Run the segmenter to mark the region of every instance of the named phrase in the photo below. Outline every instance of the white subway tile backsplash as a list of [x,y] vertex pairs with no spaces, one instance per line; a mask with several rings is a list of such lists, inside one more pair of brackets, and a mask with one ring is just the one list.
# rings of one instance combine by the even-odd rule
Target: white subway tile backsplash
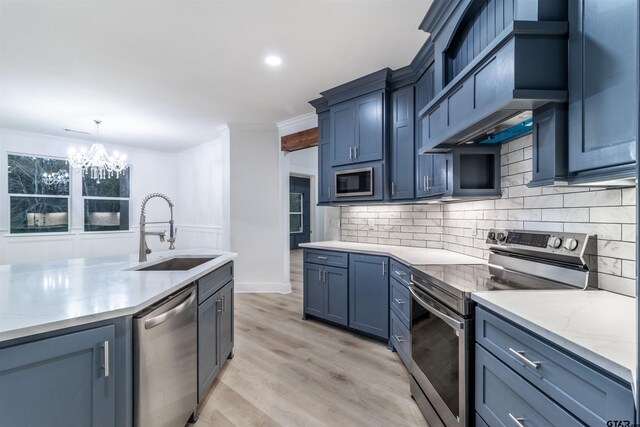
[[441,248],[486,259],[489,253],[484,237],[490,228],[509,228],[559,232],[570,232],[596,234],[598,238],[599,264],[599,287],[628,295],[635,295],[636,188],[612,189],[576,187],[546,187],[530,188],[526,185],[531,178],[531,136],[527,136],[501,146],[502,178],[502,199],[484,200],[454,203],[422,203],[402,205],[351,206],[342,208],[342,240],[419,247]]

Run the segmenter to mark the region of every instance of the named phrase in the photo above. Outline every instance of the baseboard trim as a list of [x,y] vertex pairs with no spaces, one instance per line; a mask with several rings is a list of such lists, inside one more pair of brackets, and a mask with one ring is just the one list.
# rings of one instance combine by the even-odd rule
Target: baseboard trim
[[287,294],[292,291],[291,283],[240,283],[235,281],[234,285],[234,289],[235,293],[272,293]]

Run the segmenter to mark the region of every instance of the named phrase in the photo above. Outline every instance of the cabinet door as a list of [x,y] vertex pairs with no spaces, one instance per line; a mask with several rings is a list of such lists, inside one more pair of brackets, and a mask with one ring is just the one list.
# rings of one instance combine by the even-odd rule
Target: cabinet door
[[330,112],[330,142],[331,164],[333,166],[348,164],[353,161],[353,151],[355,144],[355,112],[354,101],[347,101],[331,107]]
[[570,0],[569,75],[569,173],[612,166],[629,164],[635,161],[635,146],[637,138],[638,101],[637,82],[637,60],[638,0]]
[[218,299],[221,303],[221,310],[219,310],[220,317],[218,324],[218,338],[219,358],[220,364],[231,355],[233,349],[234,327],[233,315],[234,311],[234,283],[232,280],[219,291],[219,297]]
[[319,136],[318,147],[318,203],[326,203],[330,202],[332,190],[332,182],[331,159],[329,139],[330,133],[330,116],[328,112],[318,115],[318,132]]
[[384,116],[383,107],[383,92],[378,92],[360,97],[355,100],[355,142],[354,161],[359,163],[379,160],[383,160],[383,120]]
[[322,275],[324,283],[324,310],[323,317],[327,320],[347,326],[348,322],[348,278],[347,269],[331,267],[324,267]]
[[389,323],[389,291],[388,258],[379,256],[351,254],[349,266],[349,327],[383,338],[388,339]]
[[395,200],[414,199],[414,113],[413,109],[414,101],[413,86],[396,91],[392,95],[392,125],[391,148],[391,198]]
[[444,194],[446,187],[447,172],[446,163],[446,154],[427,154],[418,156],[418,166],[416,196],[417,198],[424,197],[432,197]]
[[218,328],[219,316],[218,311],[222,309],[219,299],[219,291],[198,306],[198,401],[200,402],[206,395],[213,381],[218,375],[220,369]]
[[[115,327],[111,325],[6,348],[0,350],[0,424],[8,426],[71,427],[115,427],[115,405],[114,372],[118,367],[114,365],[115,355]],[[108,355],[105,355],[105,345],[108,341]]]
[[323,317],[324,311],[323,307],[324,301],[324,292],[322,278],[322,266],[305,262],[304,267],[304,279],[303,283],[304,289],[303,295],[304,301],[304,313],[319,317]]

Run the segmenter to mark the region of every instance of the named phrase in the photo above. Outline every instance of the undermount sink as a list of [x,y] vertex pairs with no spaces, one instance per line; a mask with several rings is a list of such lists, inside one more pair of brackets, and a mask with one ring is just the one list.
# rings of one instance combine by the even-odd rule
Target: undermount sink
[[218,256],[196,257],[175,257],[155,264],[140,268],[135,269],[135,271],[184,271],[189,270],[214,259]]

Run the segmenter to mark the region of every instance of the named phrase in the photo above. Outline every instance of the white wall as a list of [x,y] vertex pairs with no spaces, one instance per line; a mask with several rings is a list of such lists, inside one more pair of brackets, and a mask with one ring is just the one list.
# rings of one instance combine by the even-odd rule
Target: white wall
[[229,124],[230,170],[230,249],[238,254],[235,272],[235,287],[237,292],[289,292],[291,288],[289,280],[288,257],[285,257],[285,247],[288,243],[285,227],[285,219],[282,213],[285,197],[282,180],[281,165],[280,142],[276,126],[272,124]]
[[[83,208],[81,176],[73,173],[71,177],[70,220],[70,233],[20,236],[9,235],[9,199],[7,193],[7,172],[0,173],[0,264],[34,262],[56,259],[64,259],[134,253],[138,251],[138,219],[140,203],[147,194],[154,192],[165,192],[176,204],[178,192],[173,166],[175,158],[173,154],[112,145],[106,147],[109,152],[116,149],[126,153],[131,167],[131,186],[130,209],[131,228],[129,231],[88,233],[83,231]],[[0,171],[7,171],[7,153],[27,154],[65,158],[69,147],[89,146],[94,141],[49,136],[4,129],[0,129]],[[152,221],[169,220],[169,210],[163,199],[149,201],[147,220]],[[155,250],[166,249],[168,245],[153,238],[148,238],[151,248]],[[180,218],[176,210],[176,222],[180,225]],[[159,226],[155,229],[168,229],[168,227]],[[179,237],[176,247],[181,247]]]
[[216,139],[191,149],[178,153],[175,162],[175,167],[178,192],[176,202],[178,216],[179,230],[178,235],[180,247],[192,248],[203,247],[229,250],[230,245],[229,226],[229,138],[228,131],[223,131]]

